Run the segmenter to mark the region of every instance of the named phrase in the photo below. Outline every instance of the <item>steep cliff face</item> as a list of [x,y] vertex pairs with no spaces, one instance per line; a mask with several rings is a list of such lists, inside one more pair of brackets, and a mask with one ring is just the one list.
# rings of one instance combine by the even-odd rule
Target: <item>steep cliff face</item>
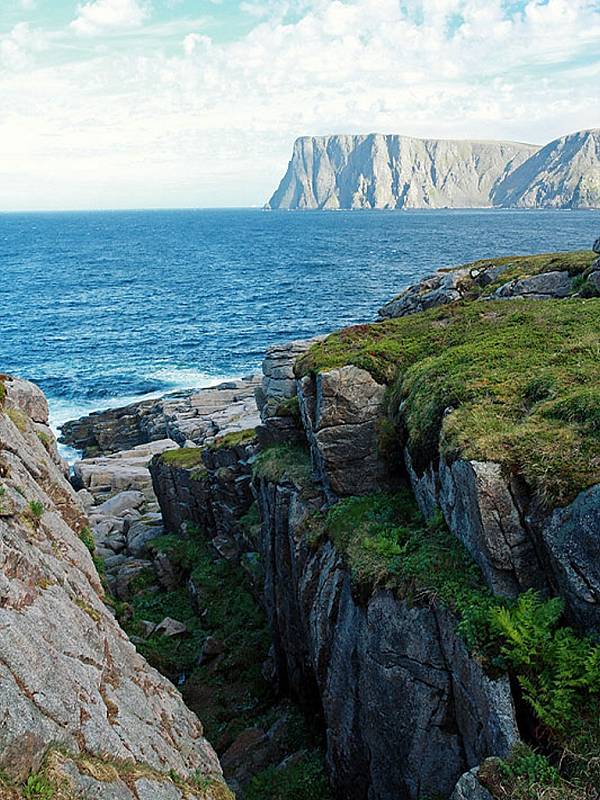
[[431,140],[392,135],[302,137],[296,141],[286,174],[267,205],[271,209],[454,208],[488,207],[575,208],[595,208],[600,206],[600,129],[592,129],[562,137],[543,147],[511,142]]
[[70,485],[47,424],[47,405],[41,392],[31,384],[4,376],[0,381],[0,625],[0,765],[4,797],[19,796],[16,786],[32,772],[52,772],[52,786],[63,785],[64,797],[133,798],[184,797],[168,776],[170,770],[181,776],[181,787],[195,776],[202,777],[204,788],[198,782],[195,797],[215,800],[228,796],[216,755],[204,737],[201,723],[184,705],[177,690],[139,656],[104,603],[104,591],[84,540],[89,534],[82,504]]
[[600,206],[600,128],[571,134],[552,141],[519,166],[496,187],[493,193],[494,205],[525,207],[584,208],[596,208]]
[[507,756],[518,735],[507,677],[490,678],[468,653],[456,630],[456,620],[438,604],[409,604],[382,587],[364,599],[357,599],[349,568],[330,541],[311,547],[305,536],[305,523],[320,505],[318,496],[284,476],[279,483],[259,478],[257,488],[262,520],[262,548],[265,571],[265,599],[273,633],[279,680],[306,703],[321,703],[327,731],[327,759],[337,796],[346,800],[415,800],[424,796],[449,796],[460,774],[491,754]]
[[483,207],[492,205],[492,192],[499,183],[537,149],[534,145],[504,142],[433,140],[391,135],[372,134],[367,136],[304,137],[297,140],[287,173],[268,204],[270,208],[327,209],[350,208],[406,208]]

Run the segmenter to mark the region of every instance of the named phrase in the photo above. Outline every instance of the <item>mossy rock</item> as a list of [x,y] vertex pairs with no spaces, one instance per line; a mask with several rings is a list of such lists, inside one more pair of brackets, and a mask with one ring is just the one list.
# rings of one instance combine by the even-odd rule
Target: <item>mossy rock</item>
[[421,469],[436,457],[440,440],[447,457],[499,462],[511,474],[520,474],[547,506],[566,505],[581,491],[600,481],[600,462],[597,457],[600,440],[600,299],[572,300],[476,302],[447,306],[402,318],[345,329],[316,344],[295,363],[297,376],[352,364],[367,370],[378,382],[390,385],[390,414],[406,433],[406,441],[417,469]]
[[202,453],[204,448],[189,448],[185,447],[166,451],[157,458],[162,463],[171,466],[183,469],[189,469],[203,465]]

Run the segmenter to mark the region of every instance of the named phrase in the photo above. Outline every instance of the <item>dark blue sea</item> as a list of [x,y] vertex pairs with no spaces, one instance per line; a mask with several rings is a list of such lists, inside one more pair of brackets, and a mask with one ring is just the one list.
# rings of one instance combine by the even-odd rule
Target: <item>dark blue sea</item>
[[483,257],[589,247],[600,231],[600,213],[592,211],[551,211],[277,212],[254,210],[160,211],[0,214],[0,372],[16,373],[41,385],[50,400],[54,425],[89,411],[180,388],[200,386],[257,369],[267,345],[292,338],[305,337],[375,317],[378,306],[428,271]]

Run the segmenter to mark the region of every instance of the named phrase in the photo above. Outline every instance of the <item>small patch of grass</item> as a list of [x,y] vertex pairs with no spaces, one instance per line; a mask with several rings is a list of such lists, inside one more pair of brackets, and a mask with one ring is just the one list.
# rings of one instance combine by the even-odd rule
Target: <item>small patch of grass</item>
[[189,469],[203,465],[202,454],[204,448],[193,448],[183,448],[168,450],[158,456],[158,460],[165,464],[184,469]]
[[39,440],[47,451],[49,452],[51,448],[51,438],[46,432],[42,431],[36,431],[36,435]]
[[257,457],[253,467],[253,476],[274,482],[287,480],[301,487],[310,485],[312,478],[312,467],[308,450],[300,446],[285,444],[280,444],[264,449]]
[[8,407],[6,410],[6,414],[13,423],[21,433],[25,433],[28,428],[28,419],[25,414],[18,409],[13,407]]
[[305,753],[301,760],[295,760],[285,767],[270,767],[255,776],[244,790],[244,800],[332,800],[333,796],[326,777],[323,755],[318,751],[311,751]]
[[7,393],[4,378],[3,376],[0,376],[0,406],[2,406],[3,405],[6,398]]
[[256,436],[256,428],[251,428],[238,431],[234,431],[222,436],[219,436],[208,446],[212,449],[217,449],[240,446],[249,444],[255,440]]
[[22,791],[23,797],[27,800],[52,800],[56,793],[57,789],[55,785],[45,776],[41,773],[32,773],[22,787]]

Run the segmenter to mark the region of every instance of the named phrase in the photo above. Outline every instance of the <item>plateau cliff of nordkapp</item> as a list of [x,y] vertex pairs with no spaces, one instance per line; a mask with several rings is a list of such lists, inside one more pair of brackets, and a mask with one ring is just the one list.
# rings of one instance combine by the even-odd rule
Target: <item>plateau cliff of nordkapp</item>
[[385,305],[376,323],[354,326],[312,341],[284,343],[267,351],[262,376],[88,416],[64,428],[65,438],[85,452],[69,486],[48,428],[44,398],[31,384],[2,376],[0,602],[2,691],[0,695],[0,784],[7,798],[224,798],[312,800],[591,800],[599,788],[600,624],[600,423],[600,239],[590,251],[485,260],[433,274]]
[[267,205],[270,209],[358,209],[473,208],[496,207],[547,208],[600,208],[600,128],[572,134],[553,141],[544,147],[512,142],[418,139],[406,136],[374,134],[304,137],[297,140],[286,174]]

